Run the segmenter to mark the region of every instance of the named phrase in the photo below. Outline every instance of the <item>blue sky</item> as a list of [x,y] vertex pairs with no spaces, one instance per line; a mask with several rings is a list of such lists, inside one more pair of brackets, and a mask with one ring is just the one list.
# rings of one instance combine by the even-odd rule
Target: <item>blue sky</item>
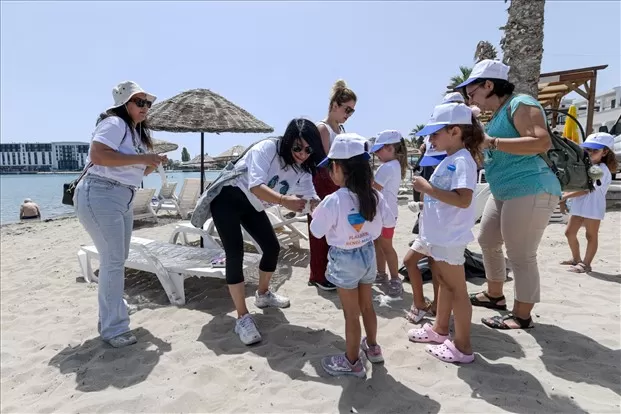
[[[347,122],[346,129],[369,137],[384,129],[398,129],[405,134],[417,124],[425,122],[442,95],[450,77],[458,72],[458,65],[472,65],[473,53],[478,40],[487,40],[498,46],[507,17],[504,0],[473,2],[177,2],[1,2],[1,142],[89,141],[97,115],[112,102],[111,87],[123,80],[133,80],[162,100],[191,88],[208,88],[237,104],[282,133],[291,118],[302,115],[318,122],[326,115],[331,84],[338,78],[344,78],[359,97],[356,114]],[[619,1],[547,1],[542,72],[609,64],[598,77],[597,90],[601,93],[621,83],[619,20],[621,9]],[[246,145],[266,135],[258,134],[206,134],[206,151],[214,156],[235,144]],[[171,155],[177,160],[184,145],[194,157],[200,152],[200,133],[176,134],[155,131],[154,137],[179,143],[179,150]]]

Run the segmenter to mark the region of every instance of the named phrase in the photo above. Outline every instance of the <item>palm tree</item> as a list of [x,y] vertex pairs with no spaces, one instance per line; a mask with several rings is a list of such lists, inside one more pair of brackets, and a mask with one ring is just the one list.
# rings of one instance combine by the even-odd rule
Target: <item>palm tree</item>
[[455,76],[451,77],[449,87],[450,90],[452,90],[458,85],[468,79],[473,69],[465,66],[459,66],[460,74]]
[[477,44],[475,52],[474,57],[475,64],[483,60],[488,59],[494,60],[497,59],[498,54],[496,49],[490,42],[486,41],[481,41]]
[[509,74],[509,79],[515,86],[515,92],[526,93],[537,98],[543,50],[545,0],[512,0],[508,9],[508,20],[506,25],[500,29],[505,31],[500,43],[503,53],[503,62],[511,67]]
[[421,145],[423,141],[423,137],[418,137],[417,138],[416,133],[425,127],[425,124],[418,124],[410,131],[409,135],[412,145],[416,147],[417,148]]

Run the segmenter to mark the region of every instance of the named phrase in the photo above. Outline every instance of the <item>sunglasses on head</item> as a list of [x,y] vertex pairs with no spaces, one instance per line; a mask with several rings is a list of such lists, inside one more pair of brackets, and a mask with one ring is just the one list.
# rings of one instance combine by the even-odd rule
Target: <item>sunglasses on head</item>
[[312,147],[308,146],[306,147],[302,147],[298,145],[296,145],[292,147],[292,151],[296,153],[298,153],[304,151],[309,155],[313,154],[313,150]]
[[137,106],[140,108],[142,108],[146,106],[147,108],[151,108],[152,104],[152,102],[148,100],[140,98],[135,98],[130,100],[130,102],[132,102]]

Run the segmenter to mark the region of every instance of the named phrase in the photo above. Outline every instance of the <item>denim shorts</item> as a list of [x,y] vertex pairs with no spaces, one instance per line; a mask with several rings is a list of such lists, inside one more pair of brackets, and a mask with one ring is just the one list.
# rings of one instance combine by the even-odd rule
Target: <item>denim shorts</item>
[[430,244],[418,238],[412,243],[411,249],[419,253],[432,258],[437,261],[441,261],[453,265],[463,265],[465,262],[465,256],[464,256],[466,245],[460,246],[443,246]]
[[352,249],[343,249],[333,246],[330,247],[328,254],[328,262],[326,274],[326,279],[339,288],[348,289],[357,289],[359,284],[373,284],[376,277],[376,260],[374,244],[371,242],[363,246]]

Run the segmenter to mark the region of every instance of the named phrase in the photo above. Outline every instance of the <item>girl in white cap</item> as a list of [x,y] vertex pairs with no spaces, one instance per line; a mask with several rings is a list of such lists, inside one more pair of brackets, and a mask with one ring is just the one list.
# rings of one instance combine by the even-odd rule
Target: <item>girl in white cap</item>
[[[414,242],[408,256],[415,255],[420,258],[427,255],[435,260],[434,275],[439,281],[436,319],[434,325],[426,324],[421,328],[409,330],[408,336],[411,341],[438,344],[427,346],[427,352],[444,362],[471,363],[474,359],[470,339],[470,329],[472,310],[467,290],[464,267],[464,252],[467,244],[474,240],[472,229],[475,223],[475,205],[473,201],[477,178],[477,163],[482,161],[480,147],[484,139],[484,133],[469,107],[460,103],[449,103],[436,106],[430,122],[417,135],[430,135],[430,141],[436,149],[446,151],[447,155],[436,168],[429,182],[421,177],[414,177],[414,188],[424,194],[424,207],[421,219],[420,237]],[[454,316],[455,332],[453,342],[449,338],[449,321],[452,312]]]
[[[407,148],[401,134],[394,130],[385,130],[379,134],[371,150],[383,163],[376,172],[373,186],[376,190],[381,191],[396,221],[398,214],[398,201],[397,196],[401,182],[405,177],[408,166],[407,161]],[[377,267],[376,283],[388,283],[388,296],[397,297],[403,293],[402,283],[398,271],[398,257],[393,245],[394,227],[382,229],[380,237],[375,240]],[[390,274],[390,281],[386,273],[387,263]]]
[[[616,171],[618,167],[614,152],[614,137],[607,133],[596,133],[588,136],[582,146],[589,154],[593,165],[599,166],[603,172],[603,177],[597,181],[593,193],[586,190],[563,194],[560,202],[562,210],[566,211],[567,207],[566,200],[572,199],[570,207],[570,216],[565,233],[572,255],[572,259],[561,262],[561,265],[569,265],[569,271],[576,273],[586,273],[592,270],[591,265],[598,248],[598,234],[601,221],[604,219],[606,206],[606,194],[612,180],[611,171]],[[584,260],[582,258],[577,234],[581,227],[585,227],[587,244]]]
[[[351,375],[363,378],[366,374],[366,368],[359,355],[361,349],[366,355],[368,360],[373,363],[384,362],[381,349],[377,342],[377,318],[373,307],[372,288],[376,275],[376,263],[375,250],[373,241],[379,237],[383,228],[395,227],[396,221],[381,193],[372,188],[372,173],[369,163],[368,145],[367,140],[357,134],[341,134],[336,136],[327,157],[318,165],[326,167],[334,183],[341,188],[328,196],[314,209],[310,230],[315,237],[320,238],[325,236],[330,248],[328,254],[327,279],[337,287],[345,318],[346,344],[346,354],[331,355],[322,359],[322,367],[331,375]],[[362,316],[366,337],[361,339],[360,314]]]

